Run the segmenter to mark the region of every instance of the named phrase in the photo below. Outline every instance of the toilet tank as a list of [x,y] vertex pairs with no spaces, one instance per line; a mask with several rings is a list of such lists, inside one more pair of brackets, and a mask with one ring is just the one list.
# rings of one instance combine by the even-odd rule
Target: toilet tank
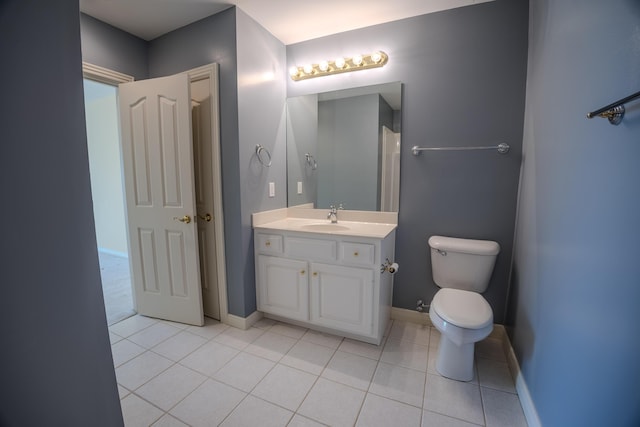
[[466,239],[438,236],[431,236],[428,241],[430,248],[431,255],[433,280],[441,288],[452,288],[482,293],[487,289],[493,270],[496,258],[500,250],[499,243],[492,241]]

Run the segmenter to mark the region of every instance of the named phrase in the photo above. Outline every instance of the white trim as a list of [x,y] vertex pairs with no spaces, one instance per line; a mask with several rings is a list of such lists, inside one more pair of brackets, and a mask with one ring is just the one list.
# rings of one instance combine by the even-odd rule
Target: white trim
[[245,318],[231,314],[227,314],[225,323],[233,327],[245,330],[249,329],[249,328],[263,317],[262,312],[256,311],[252,313],[252,314]]
[[520,369],[518,361],[507,334],[505,333],[503,337],[503,348],[507,359],[508,365],[515,380],[515,387],[527,422],[530,427],[541,427],[542,425],[540,420],[532,398],[528,389],[528,387]]
[[125,74],[92,64],[83,61],[82,65],[83,73],[83,77],[86,78],[103,83],[116,86],[121,83],[130,82],[134,81],[134,77],[129,75]]
[[[219,102],[219,75],[218,64],[214,63],[186,71],[192,83],[204,79],[209,78],[209,89],[212,101],[211,106],[212,119],[211,124],[212,146],[213,188],[214,207],[213,218],[215,233],[215,242],[217,262],[217,276],[220,322],[230,324],[237,321],[233,318],[229,320],[227,293],[227,284],[224,228],[223,211],[220,147]],[[242,318],[235,316],[238,320]]]
[[98,252],[118,257],[128,259],[128,253],[126,252],[122,252],[104,248],[98,247]]

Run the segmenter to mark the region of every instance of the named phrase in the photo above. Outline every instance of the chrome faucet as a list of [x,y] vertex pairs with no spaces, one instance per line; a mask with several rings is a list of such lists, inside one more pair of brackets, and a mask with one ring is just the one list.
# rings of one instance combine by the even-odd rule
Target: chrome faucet
[[327,216],[328,219],[330,219],[331,223],[336,223],[338,222],[337,217],[337,210],[335,206],[333,205],[331,205],[329,214]]

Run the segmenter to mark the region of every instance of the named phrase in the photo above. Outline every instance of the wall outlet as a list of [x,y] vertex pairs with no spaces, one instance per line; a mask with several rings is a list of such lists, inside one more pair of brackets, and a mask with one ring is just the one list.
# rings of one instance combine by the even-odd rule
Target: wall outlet
[[271,198],[275,197],[275,183],[273,182],[269,182],[269,197]]
[[302,188],[302,183],[303,182],[299,181],[297,183],[297,194],[300,195],[301,195],[303,191]]

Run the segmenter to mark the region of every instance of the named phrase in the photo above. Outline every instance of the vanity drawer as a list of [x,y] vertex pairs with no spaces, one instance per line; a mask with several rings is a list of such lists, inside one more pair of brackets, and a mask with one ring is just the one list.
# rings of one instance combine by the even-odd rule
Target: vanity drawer
[[335,261],[337,257],[337,243],[332,240],[326,240],[289,237],[286,240],[286,247],[287,255],[293,257],[324,261]]
[[363,243],[347,242],[342,242],[340,245],[340,261],[350,264],[367,265],[373,265],[375,258],[375,245]]
[[261,234],[257,234],[257,238],[258,250],[263,253],[283,254],[283,235]]

